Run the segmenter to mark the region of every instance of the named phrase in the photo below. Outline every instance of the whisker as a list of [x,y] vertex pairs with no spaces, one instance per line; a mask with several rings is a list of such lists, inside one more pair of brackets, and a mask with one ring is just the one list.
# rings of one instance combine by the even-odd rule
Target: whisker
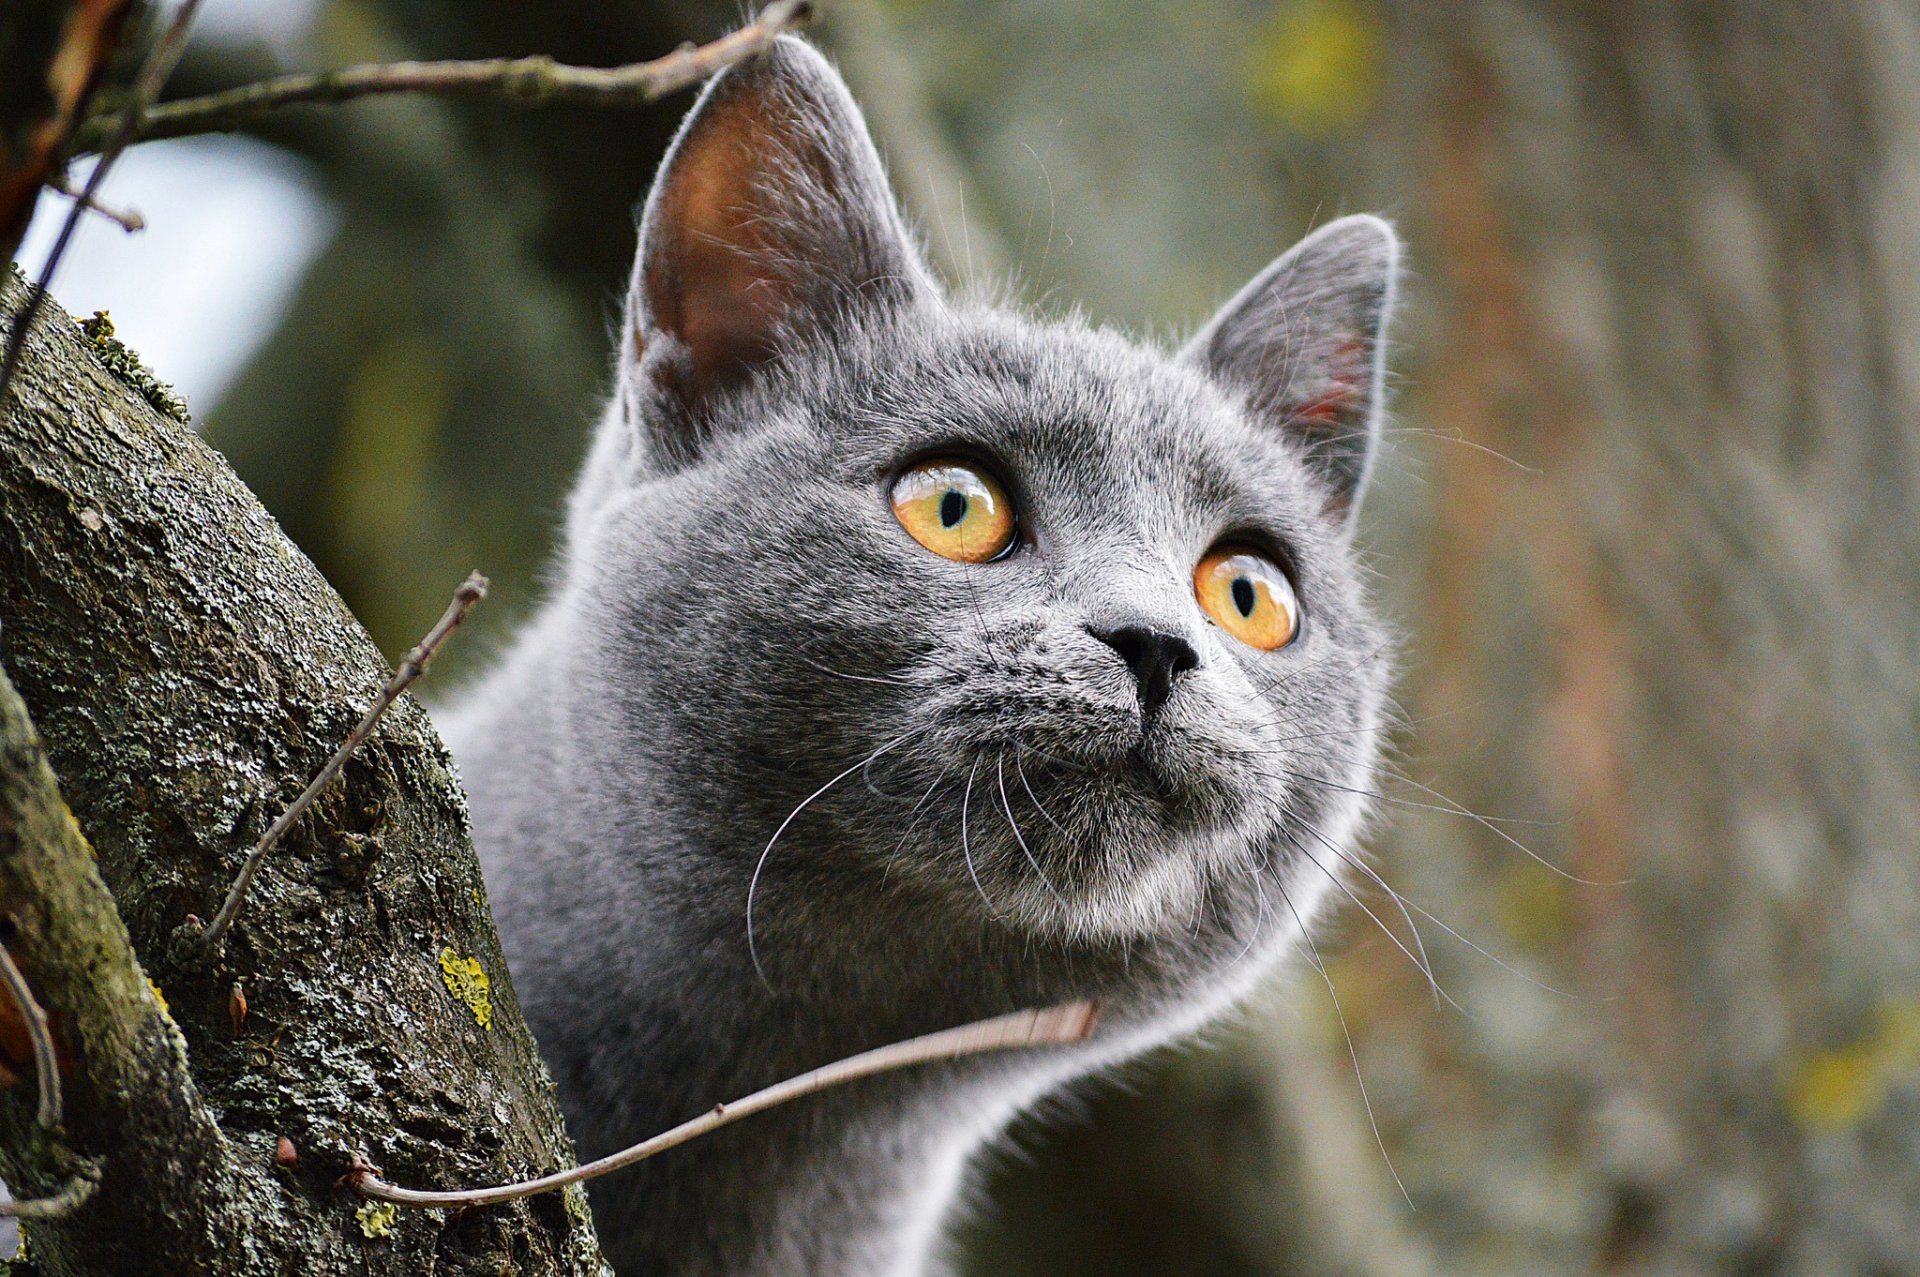
[[1317,840],[1345,863],[1364,874],[1387,893],[1408,926],[1434,996],[1436,1007],[1443,998],[1471,1019],[1476,1018],[1443,990],[1438,981],[1420,929],[1413,919],[1403,896],[1393,887],[1362,856],[1349,854],[1335,845],[1317,830],[1313,830]]
[[1595,999],[1585,995],[1562,989],[1528,975],[1470,939],[1434,915],[1415,901],[1406,898],[1407,906],[1439,927],[1450,936],[1510,974],[1544,991],[1566,999],[1581,1002],[1610,1001],[1611,998]]
[[[1039,268],[1031,278],[1043,283],[1054,237],[1056,216],[1056,197],[1051,177],[1044,160],[1030,144],[1020,143],[1034,159],[1039,168],[1046,186],[1049,208],[1049,217],[1046,239]],[[1031,214],[1030,210],[1027,239],[1023,241],[1021,256],[1023,263],[1031,232]]]
[[1498,450],[1469,438],[1461,430],[1448,431],[1411,427],[1397,427],[1380,432],[1384,434],[1420,436],[1444,442],[1455,443],[1482,453],[1507,464],[1520,472],[1534,476],[1542,476],[1547,473],[1544,469],[1526,464]]
[[1341,892],[1370,918],[1384,935],[1411,961],[1427,980],[1435,996],[1470,1018],[1474,1018],[1457,1001],[1442,988],[1425,957],[1424,948],[1418,957],[1347,884],[1340,876],[1334,873],[1288,830],[1282,829],[1282,835],[1291,845],[1319,869]]
[[1362,1074],[1355,1045],[1331,976],[1305,923],[1282,884],[1276,878],[1275,885],[1287,907],[1294,917],[1309,951],[1310,963],[1324,982],[1341,1028],[1365,1111],[1378,1148],[1391,1178],[1411,1209],[1418,1210],[1393,1164],[1384,1142]]
[[1251,953],[1258,942],[1266,933],[1266,923],[1270,915],[1270,904],[1264,888],[1266,876],[1273,874],[1273,860],[1270,848],[1265,848],[1262,853],[1259,864],[1248,867],[1248,875],[1259,910],[1259,915],[1249,933],[1245,944],[1229,963],[1229,967],[1237,965]]
[[924,817],[927,804],[951,770],[951,766],[943,766],[920,799],[908,813],[908,823],[887,859],[882,875],[883,884],[890,878],[892,866],[902,858],[907,842],[920,827]]
[[1048,810],[1035,794],[1024,772],[1018,753],[1016,752],[1014,759],[1016,766],[1016,774],[1030,801],[1048,824],[1064,837],[1070,840],[1072,836],[1053,818]]
[[969,810],[971,793],[979,761],[976,757],[970,771],[962,805],[961,825],[963,856],[970,877],[983,902],[994,916],[999,917],[1001,913],[981,884],[970,850],[969,829]]
[[1272,742],[1275,748],[1254,749],[1244,748],[1234,748],[1229,751],[1238,756],[1254,757],[1295,754],[1297,751],[1279,747],[1304,741],[1344,738],[1363,736],[1383,729],[1373,726],[1361,726],[1352,728],[1299,733],[1277,739]]
[[801,801],[780,824],[758,858],[750,878],[746,904],[746,934],[751,961],[762,983],[770,993],[774,991],[758,955],[753,911],[758,882],[774,847],[785,831],[804,809],[842,780],[867,766],[877,757],[925,730],[917,727],[893,739],[865,758],[840,772]]
[[1435,806],[1355,788],[1316,777],[1296,774],[1293,778],[1325,787],[1374,798],[1380,801],[1407,807],[1467,818],[1487,829],[1502,840],[1557,876],[1584,886],[1614,888],[1630,885],[1634,880],[1629,878],[1612,881],[1586,879],[1554,864],[1500,827],[1494,819],[1482,815],[1456,802],[1440,792],[1390,768],[1382,767],[1390,778],[1418,789],[1436,799],[1442,806]]
[[[1257,687],[1256,694],[1263,697],[1295,678],[1319,667],[1334,657],[1332,652],[1298,666]],[[1377,660],[1387,650],[1388,644],[1383,642],[1356,657],[1353,662],[1335,672],[1336,676],[1351,674],[1362,666]]]
[[868,683],[914,687],[919,686],[914,680],[898,677],[856,674],[831,667],[808,657],[802,651],[793,653],[798,660],[816,670],[833,676],[849,680]]
[[[1555,986],[1529,975],[1472,940],[1408,897],[1393,888],[1363,860],[1350,856],[1337,847],[1308,822],[1300,821],[1300,825],[1332,853],[1370,877],[1392,896],[1404,915],[1409,908],[1442,929],[1445,933],[1515,977],[1546,992],[1575,1001],[1590,1002],[1594,999]],[[1408,923],[1417,938],[1420,932],[1409,917]],[[1455,1007],[1472,1018],[1472,1014],[1455,1002]]]
[[[1455,709],[1440,711],[1414,719],[1391,713],[1383,715],[1381,723],[1338,729],[1298,733],[1276,739],[1269,743],[1278,746],[1305,740],[1331,739],[1397,731],[1409,731],[1431,723],[1455,716],[1465,710]],[[1306,721],[1308,715],[1282,712],[1276,707],[1269,707],[1274,709],[1272,726]],[[1235,751],[1251,754],[1291,752],[1276,750],[1249,750]],[[1505,823],[1525,823],[1515,821]]]
[[1010,829],[1026,860],[1054,898],[1065,909],[1067,904],[1029,848],[1014,818],[1004,783],[1004,751],[996,758],[996,780],[1002,808]]
[[1055,765],[1076,771],[1085,772],[1091,770],[1087,765],[1058,757],[1020,740],[1016,739],[1012,741],[1016,749],[1027,752]]

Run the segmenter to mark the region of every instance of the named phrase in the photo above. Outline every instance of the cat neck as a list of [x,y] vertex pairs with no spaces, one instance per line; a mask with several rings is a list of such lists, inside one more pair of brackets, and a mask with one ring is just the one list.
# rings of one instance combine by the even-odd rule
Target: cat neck
[[[616,1271],[684,1277],[774,1277],[797,1273],[828,1273],[850,1277],[908,1277],[938,1270],[942,1223],[963,1178],[968,1155],[1020,1107],[1061,1079],[1064,1059],[937,1065],[854,1083],[745,1120],[591,1185],[590,1198]],[[606,1024],[584,1038],[546,1022],[537,1030],[558,1044],[556,1068],[580,1070],[567,1085],[569,1120],[581,1134],[581,1157],[598,1156],[709,1109],[715,1095],[744,1096],[788,1066],[774,1067],[738,1018],[690,1024],[688,1009],[676,999],[643,1026]],[[622,1048],[606,1051],[622,1029],[638,1030]],[[569,1053],[590,1038],[594,1043],[592,1061]]]
[[[563,1099],[580,1158],[602,1156],[785,1078],[876,1046],[1026,1005],[1004,976],[955,981],[954,970],[990,971],[1007,957],[947,936],[940,956],[929,952],[941,930],[907,913],[869,920],[860,930],[773,912],[760,932],[759,963],[747,948],[738,904],[739,884],[710,879],[711,853],[674,837],[672,812],[645,819],[646,775],[633,776],[621,819],[605,811],[605,785],[578,751],[581,708],[565,692],[564,662],[552,659],[562,635],[535,621],[510,659],[443,723],[474,801],[476,836],[518,995]],[[601,1236],[618,1271],[677,1277],[833,1273],[842,1277],[903,1277],[928,1271],[969,1153],[1031,1099],[1092,1064],[1057,1050],[926,1067],[805,1098],[590,1185]],[[837,960],[823,966],[816,947],[830,924]]]

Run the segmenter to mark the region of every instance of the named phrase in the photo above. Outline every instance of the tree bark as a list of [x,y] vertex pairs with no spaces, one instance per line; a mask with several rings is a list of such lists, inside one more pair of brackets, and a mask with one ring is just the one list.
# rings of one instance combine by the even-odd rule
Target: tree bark
[[[210,918],[250,844],[328,756],[387,678],[387,665],[334,593],[215,453],[111,373],[70,318],[49,305],[30,337],[0,439],[0,656],[29,709],[144,970],[163,993],[192,1077],[119,1100],[151,1119],[123,1130],[77,1095],[67,1140],[105,1165],[102,1188],[70,1218],[27,1225],[34,1258],[50,1273],[600,1273],[604,1268],[579,1191],[466,1212],[403,1212],[390,1222],[333,1183],[356,1155],[403,1183],[448,1188],[520,1178],[571,1163],[572,1152],[497,945],[451,762],[419,707],[403,698],[338,782],[272,852],[220,954],[205,957],[192,918]],[[92,998],[54,950],[36,951],[28,922],[53,916],[56,900],[0,895],[27,942],[27,968],[82,1073],[101,1062],[86,1027],[111,1013],[138,1016],[118,977]],[[1,1099],[0,1139],[19,1157],[32,1091],[23,1084]],[[0,853],[45,856],[46,815]],[[10,787],[31,781],[32,752],[10,746],[3,763]],[[16,275],[0,289],[0,311],[16,314],[26,290]],[[471,958],[490,981],[482,992],[451,977]],[[282,1136],[299,1151],[296,1170],[275,1165]],[[176,1147],[164,1135],[184,1128],[194,1137]],[[102,924],[82,940],[109,946]],[[423,619],[445,600],[421,599]]]

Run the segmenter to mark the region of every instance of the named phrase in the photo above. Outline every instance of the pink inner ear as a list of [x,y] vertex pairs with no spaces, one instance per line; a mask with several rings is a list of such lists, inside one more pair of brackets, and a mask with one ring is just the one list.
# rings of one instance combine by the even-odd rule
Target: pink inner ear
[[789,301],[786,289],[768,277],[749,254],[755,251],[740,238],[707,244],[687,255],[681,300],[681,339],[692,353],[698,377],[724,376],[728,367],[762,361],[774,354],[774,339],[781,315]]
[[770,241],[766,193],[757,187],[769,154],[782,150],[781,121],[758,94],[743,93],[728,101],[716,102],[687,139],[671,170],[654,232],[662,238],[646,280],[648,313],[655,327],[677,339],[690,361],[691,384],[682,388],[698,396],[732,379],[742,368],[771,356],[783,316],[792,303],[789,285],[777,278],[776,248]]
[[1347,337],[1328,345],[1299,375],[1306,384],[1297,388],[1303,393],[1298,398],[1290,396],[1283,406],[1283,415],[1289,420],[1308,427],[1335,427],[1365,412],[1365,393],[1372,376],[1372,344],[1356,337]]
[[1333,388],[1323,397],[1307,403],[1286,408],[1286,416],[1291,420],[1306,426],[1334,426],[1354,411],[1358,397],[1357,389],[1351,385],[1341,384]]

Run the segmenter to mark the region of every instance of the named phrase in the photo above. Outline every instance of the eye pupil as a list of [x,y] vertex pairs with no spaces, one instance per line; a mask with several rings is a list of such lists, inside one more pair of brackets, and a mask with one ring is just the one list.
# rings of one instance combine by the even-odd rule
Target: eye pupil
[[1231,585],[1231,596],[1235,607],[1243,617],[1251,618],[1257,603],[1257,596],[1254,586],[1246,577],[1242,576],[1234,579]]
[[1299,634],[1301,608],[1288,574],[1270,556],[1248,546],[1229,542],[1216,546],[1197,562],[1194,577],[1194,594],[1203,611],[1234,638],[1259,651],[1273,652],[1292,643]]
[[990,473],[960,460],[938,459],[915,466],[895,478],[890,493],[894,516],[906,532],[920,546],[944,558],[960,563],[985,563],[1001,557],[1015,542],[1018,524],[1006,492]]

